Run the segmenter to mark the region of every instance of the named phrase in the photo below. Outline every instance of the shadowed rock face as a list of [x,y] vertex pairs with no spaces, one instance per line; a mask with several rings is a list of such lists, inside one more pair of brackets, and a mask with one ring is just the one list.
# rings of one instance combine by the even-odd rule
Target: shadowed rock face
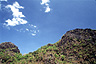
[[11,49],[8,51],[14,51],[12,52],[20,53],[20,52],[17,46],[10,42],[6,42],[1,44],[0,45],[0,49]]

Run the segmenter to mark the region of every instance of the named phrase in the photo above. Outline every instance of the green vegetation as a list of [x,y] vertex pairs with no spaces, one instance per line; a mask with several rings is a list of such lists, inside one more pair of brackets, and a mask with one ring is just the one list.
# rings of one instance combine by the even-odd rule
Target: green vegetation
[[[77,29],[69,31],[64,35],[62,37],[62,39],[61,39],[57,42],[53,44],[50,44],[43,46],[37,50],[33,52],[28,52],[30,53],[26,54],[23,55],[19,52],[18,47],[17,47],[11,43],[7,42],[9,43],[4,43],[0,44],[0,64],[96,64],[96,30],[84,29]],[[9,45],[10,44],[12,45]]]

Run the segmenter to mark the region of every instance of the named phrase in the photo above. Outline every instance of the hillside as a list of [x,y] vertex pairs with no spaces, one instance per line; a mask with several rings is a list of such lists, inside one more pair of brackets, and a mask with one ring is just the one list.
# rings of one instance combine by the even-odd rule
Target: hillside
[[29,52],[28,54],[24,55],[21,54],[17,46],[10,42],[1,43],[0,46],[0,62],[3,64],[96,64],[96,30],[88,29],[73,29],[75,30],[71,30],[67,32],[62,37],[59,41],[53,44],[48,44],[44,46],[43,46],[37,50],[33,52]]

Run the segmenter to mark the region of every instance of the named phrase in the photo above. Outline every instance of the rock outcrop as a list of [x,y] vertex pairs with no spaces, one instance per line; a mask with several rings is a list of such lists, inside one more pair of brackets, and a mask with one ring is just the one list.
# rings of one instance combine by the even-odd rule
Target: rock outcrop
[[12,51],[16,53],[20,53],[20,52],[17,46],[10,42],[5,42],[0,44],[0,49],[6,49],[10,51]]
[[91,42],[95,42],[96,38],[96,30],[88,29],[74,29],[76,30],[71,30],[65,33],[67,34],[63,35],[59,44],[60,45],[65,44],[67,41],[72,42],[72,41],[76,42],[78,39],[78,41],[83,40],[87,40],[85,41],[91,40]]

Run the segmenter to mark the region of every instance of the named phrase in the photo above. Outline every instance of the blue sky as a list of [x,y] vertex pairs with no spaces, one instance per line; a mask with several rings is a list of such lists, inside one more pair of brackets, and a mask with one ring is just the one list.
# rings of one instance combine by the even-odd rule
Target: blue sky
[[61,39],[62,35],[66,33],[67,31],[72,30],[76,28],[87,28],[96,29],[96,1],[94,0],[21,0],[0,0],[1,1],[0,18],[0,43],[5,42],[11,42],[18,46],[22,54],[35,51],[36,50],[42,46],[43,46],[49,43],[54,43]]

